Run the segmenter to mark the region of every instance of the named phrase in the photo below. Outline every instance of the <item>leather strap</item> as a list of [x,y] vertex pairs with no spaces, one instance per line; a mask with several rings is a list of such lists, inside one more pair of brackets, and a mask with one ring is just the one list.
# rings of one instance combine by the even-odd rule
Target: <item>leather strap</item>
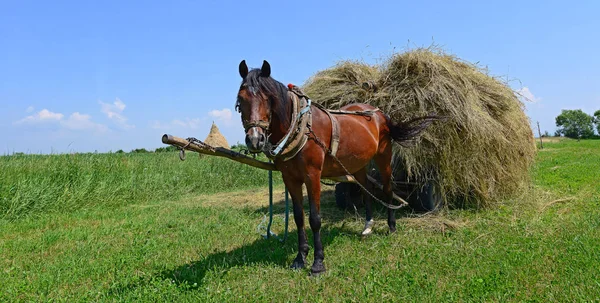
[[333,157],[334,156],[338,153],[337,152],[339,145],[339,131],[339,124],[336,117],[329,111],[327,110],[322,110],[326,113],[330,120],[332,124],[332,130],[330,146],[330,153]]
[[283,161],[286,161],[296,156],[305,145],[308,138],[308,128],[312,123],[312,114],[310,110],[311,101],[305,97],[300,98],[297,94],[290,90],[288,94],[292,101],[292,121],[286,135],[278,144],[274,151],[266,154],[269,158],[273,159],[277,158]]
[[251,128],[254,127],[258,127],[262,128],[265,132],[268,131],[270,124],[270,122],[268,121],[259,120],[256,120],[252,121],[243,121],[243,125],[246,132]]

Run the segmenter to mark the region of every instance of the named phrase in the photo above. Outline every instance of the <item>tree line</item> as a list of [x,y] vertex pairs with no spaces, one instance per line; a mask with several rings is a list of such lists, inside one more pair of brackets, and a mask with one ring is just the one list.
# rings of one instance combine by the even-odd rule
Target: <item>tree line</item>
[[562,136],[579,139],[583,139],[595,137],[594,127],[600,136],[600,110],[597,110],[592,116],[587,114],[580,109],[576,110],[562,110],[560,115],[556,116],[556,125],[558,128],[556,131],[555,136]]

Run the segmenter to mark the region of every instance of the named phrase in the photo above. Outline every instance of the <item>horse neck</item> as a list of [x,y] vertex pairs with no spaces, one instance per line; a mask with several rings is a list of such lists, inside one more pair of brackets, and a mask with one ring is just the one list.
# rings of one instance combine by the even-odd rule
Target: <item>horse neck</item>
[[292,109],[292,103],[287,94],[286,95],[286,100],[277,100],[277,102],[274,102],[275,106],[272,110],[272,114],[270,128],[271,132],[269,140],[271,144],[275,144],[279,142],[287,133],[290,126],[291,121]]

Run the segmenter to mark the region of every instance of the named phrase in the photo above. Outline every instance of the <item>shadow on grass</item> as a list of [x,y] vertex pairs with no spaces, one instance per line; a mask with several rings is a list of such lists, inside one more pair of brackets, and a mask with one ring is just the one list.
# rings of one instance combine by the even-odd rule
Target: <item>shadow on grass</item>
[[[286,242],[282,243],[272,238],[268,240],[262,239],[257,240],[252,243],[230,251],[224,251],[211,254],[202,259],[185,264],[172,269],[163,271],[158,275],[162,279],[167,279],[183,288],[195,289],[203,286],[207,272],[213,271],[213,274],[222,275],[232,268],[242,266],[274,266],[290,270],[289,267],[297,253],[297,232],[294,231]],[[347,234],[352,232],[337,228],[322,228],[321,232],[323,245],[326,247],[333,242],[335,238],[343,234]],[[311,248],[304,273],[308,274],[311,264],[313,250],[312,247],[312,234],[308,232],[308,238]]]
[[[221,277],[232,268],[243,266],[274,266],[288,269],[297,253],[297,231],[293,218],[291,200],[290,203],[290,230],[286,242],[281,242],[276,238],[265,239],[261,238],[233,250],[216,252],[201,257],[197,260],[170,269],[164,270],[149,278],[142,278],[127,285],[114,287],[109,291],[109,295],[114,295],[118,296],[149,284],[154,280],[167,280],[176,285],[181,289],[190,290],[202,288],[207,272]],[[364,221],[364,208],[360,209],[355,213],[339,209],[336,205],[333,191],[325,189],[322,193],[322,202],[321,215],[324,225],[321,229],[322,243],[326,250],[336,237],[343,236],[355,236],[358,240],[360,237],[360,230],[346,227],[344,221],[359,216]],[[312,260],[313,246],[313,237],[307,220],[305,220],[308,243],[311,248],[304,273],[309,274]],[[285,207],[285,200],[274,202],[274,214],[283,214]],[[248,208],[243,210],[252,213],[268,213],[268,206],[257,208]],[[382,215],[385,213],[385,208],[375,205],[374,210]],[[404,211],[397,211],[397,219],[407,215]],[[304,204],[306,214],[308,217],[308,204],[305,199]]]
[[[200,289],[204,286],[205,278],[210,271],[211,275],[224,276],[231,268],[251,266],[273,266],[283,268],[291,271],[290,266],[297,253],[297,233],[294,226],[294,231],[290,233],[287,241],[281,242],[275,238],[265,239],[258,239],[253,242],[229,251],[222,251],[209,254],[194,261],[169,269],[161,271],[150,277],[141,277],[137,280],[126,285],[113,286],[108,292],[109,297],[121,297],[126,294],[148,286],[157,281],[167,281],[176,285],[181,290],[193,290]],[[336,237],[355,233],[355,231],[336,227],[323,227],[321,230],[322,242],[325,247],[329,246]],[[306,267],[302,272],[309,275],[313,250],[312,234],[308,228],[307,233],[310,249]]]
[[[289,268],[298,251],[297,240],[298,236],[292,213],[290,200],[290,231],[287,241],[282,243],[275,238],[257,240],[251,243],[230,251],[224,251],[211,254],[202,259],[182,265],[170,270],[163,271],[158,275],[162,279],[168,279],[179,286],[192,289],[201,287],[208,271],[213,271],[219,274],[223,274],[231,268],[239,266],[253,266],[257,265],[266,266],[273,265],[284,268]],[[358,215],[336,208],[333,191],[322,191],[322,202],[321,216],[325,224],[321,229],[322,243],[326,250],[336,237],[343,236],[354,236],[360,238],[360,230],[350,229],[343,224],[335,224]],[[285,200],[274,202],[274,213],[283,213],[285,209]],[[306,228],[309,244],[311,248],[309,255],[313,253],[313,244],[312,233],[306,220]],[[268,206],[248,211],[263,213],[268,211]],[[405,216],[409,213],[402,210],[397,212],[398,219]],[[374,206],[375,210],[383,214],[387,211],[382,207]],[[311,263],[307,261],[305,272],[308,274]],[[363,218],[365,208],[357,210]],[[303,204],[307,208],[307,200]],[[312,256],[307,259],[312,260]]]

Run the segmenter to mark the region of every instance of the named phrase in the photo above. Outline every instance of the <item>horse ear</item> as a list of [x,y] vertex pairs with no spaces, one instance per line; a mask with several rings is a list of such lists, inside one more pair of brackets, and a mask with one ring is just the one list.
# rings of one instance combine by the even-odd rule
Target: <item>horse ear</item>
[[269,63],[265,60],[264,59],[261,69],[261,76],[264,77],[269,77],[271,73],[271,68]]
[[246,78],[246,77],[248,73],[248,66],[246,64],[245,60],[242,60],[239,65],[239,73],[242,78]]

